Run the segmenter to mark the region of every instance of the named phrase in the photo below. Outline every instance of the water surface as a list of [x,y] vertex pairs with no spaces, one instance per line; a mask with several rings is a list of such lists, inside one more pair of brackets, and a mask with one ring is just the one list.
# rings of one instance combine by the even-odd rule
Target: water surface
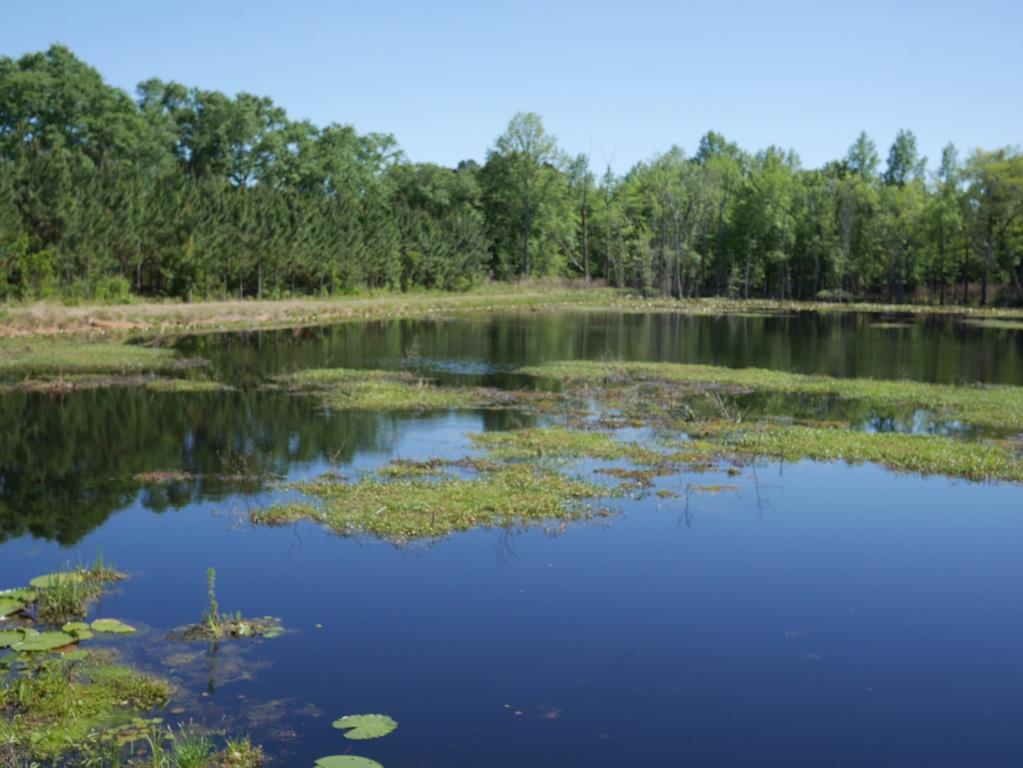
[[[271,372],[337,365],[418,369],[447,381],[523,386],[513,367],[550,360],[613,357],[757,366],[843,376],[1023,384],[1023,333],[963,326],[950,317],[912,319],[909,328],[877,329],[875,315],[708,318],[587,313],[358,324],[296,331],[183,339],[182,350],[211,358],[215,374],[239,387],[236,392],[187,395],[110,389],[55,397],[14,393],[0,397],[0,586],[23,584],[31,576],[101,553],[133,576],[103,601],[100,612],[134,622],[145,631],[119,644],[140,663],[179,681],[182,716],[253,736],[282,765],[305,765],[351,746],[329,724],[343,713],[385,712],[401,723],[394,735],[352,749],[387,766],[833,765],[942,766],[1021,764],[1023,608],[1014,589],[1023,579],[1023,488],[894,475],[874,466],[762,463],[734,478],[719,472],[658,477],[656,486],[677,496],[619,500],[614,517],[594,523],[521,531],[479,530],[408,548],[333,536],[308,523],[274,530],[250,526],[248,512],[283,494],[270,483],[334,470],[350,476],[391,459],[464,455],[467,432],[513,428],[533,420],[508,411],[413,414],[328,413],[315,402],[258,388]],[[206,567],[217,567],[220,605],[252,615],[276,614],[293,632],[272,641],[175,646],[165,640],[169,629],[196,620],[204,608]],[[139,486],[139,472],[188,471],[190,478],[170,485]],[[720,495],[690,492],[706,482],[736,485]],[[259,475],[252,483],[215,476]]]

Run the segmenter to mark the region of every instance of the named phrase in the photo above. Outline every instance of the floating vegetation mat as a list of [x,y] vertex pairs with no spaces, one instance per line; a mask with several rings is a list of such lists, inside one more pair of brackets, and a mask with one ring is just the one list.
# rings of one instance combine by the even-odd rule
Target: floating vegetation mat
[[431,380],[417,376],[407,371],[395,371],[334,368],[304,370],[274,379],[275,384],[294,393],[313,394],[319,396],[327,406],[337,410],[397,411],[408,410],[440,410],[466,408],[505,407],[550,399],[549,395],[511,392],[492,388],[472,387],[440,387]]
[[986,329],[995,330],[1023,331],[1023,320],[1019,319],[1008,319],[993,317],[988,318],[967,318],[962,322],[969,326]]
[[508,526],[553,519],[572,520],[608,514],[606,510],[588,502],[608,494],[608,487],[568,477],[558,472],[529,464],[508,464],[489,466],[472,478],[460,478],[383,480],[368,476],[352,482],[323,479],[294,485],[310,500],[272,506],[252,513],[255,522],[271,525],[280,525],[302,520],[319,522],[338,534],[355,535],[366,534],[397,543],[441,537],[457,531],[486,526]]
[[562,383],[568,387],[588,386],[611,393],[627,385],[644,383],[659,386],[664,394],[668,385],[678,385],[692,392],[717,388],[729,392],[769,392],[796,395],[823,395],[841,400],[856,401],[875,407],[911,407],[927,409],[944,418],[989,428],[1007,430],[1023,430],[1023,387],[984,385],[955,386],[902,380],[880,380],[856,378],[838,378],[753,368],[732,368],[700,365],[607,361],[573,361],[552,363],[522,368],[521,373]]
[[[938,474],[978,481],[1023,482],[1023,442],[994,434],[1023,429],[1023,388],[996,386],[949,386],[914,382],[832,378],[764,370],[676,364],[578,361],[526,367],[519,372],[556,385],[557,391],[506,395],[476,388],[438,387],[401,372],[332,370],[303,372],[286,378],[292,391],[318,392],[333,406],[378,410],[494,404],[542,402],[549,425],[468,435],[480,455],[453,459],[397,460],[351,481],[333,474],[289,487],[305,498],[256,511],[254,522],[278,526],[304,519],[317,522],[342,535],[367,535],[398,543],[435,538],[477,527],[564,522],[611,513],[603,499],[623,493],[658,492],[654,477],[716,471],[737,474],[743,465],[763,459],[869,462],[900,472]],[[853,418],[863,418],[872,412],[902,413],[910,422],[922,414],[939,415],[953,425],[972,425],[979,433],[961,429],[945,434],[886,432],[854,428]],[[580,462],[614,462],[614,466],[589,467],[596,475],[619,483],[599,483],[580,477]],[[735,490],[733,486],[686,482],[688,490],[709,493]],[[811,418],[818,407],[828,419]]]

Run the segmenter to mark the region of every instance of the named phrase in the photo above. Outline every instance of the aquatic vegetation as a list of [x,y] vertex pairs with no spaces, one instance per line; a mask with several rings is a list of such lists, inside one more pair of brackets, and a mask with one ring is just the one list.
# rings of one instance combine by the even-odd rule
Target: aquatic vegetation
[[571,361],[524,367],[519,372],[572,385],[599,385],[612,388],[628,383],[678,384],[696,388],[721,387],[736,391],[772,392],[796,395],[824,395],[842,400],[861,401],[877,407],[908,406],[931,411],[944,418],[995,429],[1010,430],[1023,429],[1023,387],[984,385],[943,385],[904,380],[881,380],[858,378],[838,378],[753,368],[732,368],[700,365],[611,361]]
[[605,432],[576,430],[555,427],[488,432],[468,435],[474,444],[487,450],[491,457],[502,460],[535,459],[544,457],[563,458],[625,459],[638,463],[649,464],[662,462],[666,459],[662,453],[644,447],[639,444],[616,440],[612,434]]
[[279,377],[274,381],[294,393],[317,394],[329,407],[339,410],[433,410],[492,406],[508,402],[512,399],[498,390],[470,387],[441,387],[426,378],[418,377],[407,371],[370,370],[335,368],[331,369],[309,369]]
[[718,426],[719,434],[711,440],[711,445],[716,444],[724,454],[731,452],[749,456],[772,456],[791,461],[806,459],[821,461],[843,460],[851,463],[872,462],[894,470],[930,475],[939,474],[980,481],[999,480],[1023,482],[1023,463],[1012,449],[995,443],[968,441],[929,435],[911,435],[896,433],[869,433],[846,429],[820,428],[797,426],[759,425],[744,429],[734,430]]
[[223,383],[209,379],[191,378],[179,378],[157,377],[146,382],[145,387],[151,391],[161,393],[216,393],[233,391],[233,387]]
[[90,605],[100,598],[108,584],[123,580],[125,575],[106,565],[101,560],[89,567],[83,566],[71,571],[46,574],[32,579],[30,584],[37,589],[33,607],[34,613],[39,620],[47,623],[59,625],[82,618],[86,613]]
[[199,624],[187,626],[175,634],[182,639],[189,641],[201,640],[216,641],[225,638],[241,638],[252,637],[275,638],[284,632],[279,619],[269,616],[258,618],[244,618],[240,613],[226,614],[221,612],[216,596],[216,570],[210,566],[207,571],[207,590],[208,606]]
[[365,714],[361,715],[348,715],[334,721],[333,727],[343,731],[346,738],[357,740],[365,740],[383,737],[396,729],[398,725],[396,721],[387,715],[377,714]]
[[169,699],[170,689],[166,682],[138,672],[124,665],[112,663],[108,654],[88,653],[74,659],[56,656],[26,670],[0,691],[0,742],[12,746],[19,754],[39,760],[53,760],[67,753],[81,753],[91,745],[99,745],[105,730],[122,724],[137,714],[163,705]]
[[91,630],[99,633],[126,634],[136,632],[135,628],[120,621],[115,619],[97,619],[92,622],[90,626]]
[[687,486],[687,491],[697,493],[703,493],[715,495],[727,492],[737,492],[739,487],[732,484],[691,484]]
[[18,629],[12,630],[0,630],[0,649],[10,648],[10,647],[23,640],[25,636],[25,631]]
[[25,603],[21,601],[8,598],[0,598],[0,618],[22,611],[25,607]]
[[[246,737],[241,739],[228,739],[223,749],[212,754],[206,762],[201,764],[203,768],[259,768],[265,763],[265,757],[262,748],[257,745],[253,745]],[[175,768],[186,768],[179,763]]]
[[[344,716],[334,721],[333,727],[343,731],[346,738],[356,740],[368,740],[383,737],[394,731],[397,727],[397,722],[387,715],[377,714],[364,714]],[[315,765],[319,768],[382,768],[379,763],[364,757],[345,755],[335,755],[317,759]]]
[[996,330],[1023,331],[1023,320],[1017,319],[1007,319],[996,317],[990,317],[988,318],[968,318],[964,320],[964,324],[974,327]]
[[557,472],[526,464],[493,465],[475,477],[384,481],[367,476],[351,483],[319,479],[295,485],[296,489],[312,498],[313,502],[284,503],[255,511],[251,516],[254,522],[270,525],[280,525],[302,520],[321,523],[337,533],[347,535],[369,534],[397,543],[418,539],[442,537],[456,531],[486,526],[507,526],[551,519],[570,520],[604,513],[589,506],[585,501],[607,495],[608,488],[569,478]]
[[91,639],[94,635],[89,624],[85,622],[75,621],[64,624],[61,628],[62,631],[72,635],[79,641]]
[[316,768],[384,768],[381,764],[376,761],[363,757],[348,755],[338,755],[319,758],[315,763]]
[[38,632],[34,630],[26,629],[22,640],[12,645],[10,649],[20,652],[46,652],[78,643],[78,638],[73,635],[60,631]]
[[182,361],[173,349],[129,344],[34,337],[30,339],[0,339],[0,378],[22,378],[32,376],[52,377],[79,374],[133,374],[163,372],[197,364],[193,361]]

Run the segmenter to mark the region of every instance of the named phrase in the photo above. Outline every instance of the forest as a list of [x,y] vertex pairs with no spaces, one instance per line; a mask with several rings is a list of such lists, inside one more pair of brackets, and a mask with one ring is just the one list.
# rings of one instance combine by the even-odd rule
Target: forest
[[0,301],[52,298],[120,301],[133,295],[188,300],[351,294],[369,290],[466,289],[482,281],[554,276],[599,280],[649,296],[685,298],[710,295],[787,299],[1023,303],[1023,153],[1016,147],[960,152],[950,143],[930,168],[910,130],[899,130],[885,156],[864,132],[854,138],[846,155],[816,169],[803,168],[796,152],[773,146],[750,153],[711,130],[690,155],[676,145],[619,175],[563,151],[535,113],[516,113],[481,162],[465,160],[453,168],[408,160],[391,134],[359,133],[351,125],[296,122],[270,99],[242,92],[234,96],[152,78],[138,85],[134,99],[68,50],[56,45],[43,52],[0,58]]

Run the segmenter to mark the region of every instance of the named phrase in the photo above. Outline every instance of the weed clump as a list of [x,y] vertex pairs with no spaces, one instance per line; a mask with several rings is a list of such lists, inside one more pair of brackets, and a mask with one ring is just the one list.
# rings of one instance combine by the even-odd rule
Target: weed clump
[[366,476],[353,483],[319,480],[295,485],[296,489],[310,497],[313,501],[278,505],[254,512],[253,521],[270,525],[280,525],[301,520],[319,522],[341,535],[371,535],[396,543],[435,538],[477,527],[514,525],[551,519],[570,520],[605,513],[588,505],[585,501],[608,495],[608,488],[569,478],[557,472],[523,463],[489,466],[474,477],[462,478],[382,480]]
[[216,595],[216,570],[210,566],[207,571],[207,594],[208,606],[199,623],[186,627],[178,633],[181,639],[192,641],[198,640],[215,641],[227,638],[237,638],[256,637],[273,638],[279,636],[283,631],[279,620],[275,617],[245,618],[238,612],[231,614],[222,613]]

